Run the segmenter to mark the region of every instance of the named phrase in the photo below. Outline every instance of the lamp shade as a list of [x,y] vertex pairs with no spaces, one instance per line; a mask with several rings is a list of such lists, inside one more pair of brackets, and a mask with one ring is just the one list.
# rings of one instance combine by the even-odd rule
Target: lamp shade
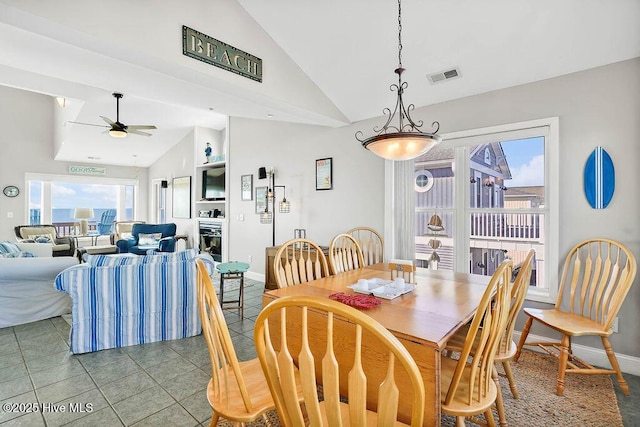
[[92,208],[75,208],[74,213],[74,218],[81,219],[86,219],[94,217],[94,212]]
[[363,146],[382,158],[397,161],[413,159],[427,152],[441,141],[440,135],[408,132],[398,132],[400,133],[382,134],[364,141]]

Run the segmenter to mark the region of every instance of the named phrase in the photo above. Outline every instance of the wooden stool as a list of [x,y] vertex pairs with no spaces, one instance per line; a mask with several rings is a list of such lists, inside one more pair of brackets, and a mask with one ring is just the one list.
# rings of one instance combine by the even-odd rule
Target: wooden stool
[[[220,275],[220,304],[222,309],[233,309],[238,308],[242,318],[244,311],[244,273],[248,270],[250,265],[248,263],[236,262],[229,262],[217,264],[216,268]],[[230,279],[239,279],[240,283],[238,299],[236,300],[224,300],[224,281]],[[235,303],[238,305],[225,307],[223,306],[228,303]]]

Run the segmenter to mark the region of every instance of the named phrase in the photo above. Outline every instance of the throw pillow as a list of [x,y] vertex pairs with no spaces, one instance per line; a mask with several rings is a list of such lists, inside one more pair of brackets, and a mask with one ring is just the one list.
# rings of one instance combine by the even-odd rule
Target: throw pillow
[[187,249],[187,250],[178,252],[170,253],[160,253],[156,252],[152,254],[148,255],[144,257],[144,263],[176,262],[180,262],[193,260],[199,254],[199,250],[197,248]]
[[14,257],[19,258],[27,258],[36,257],[35,255],[30,252],[24,251],[21,252]]
[[138,236],[138,246],[158,246],[159,242],[162,237],[162,233],[152,233],[148,234],[140,233]]
[[14,254],[12,255],[18,254],[22,251],[20,249],[15,243],[8,241],[3,241],[5,242],[0,242],[0,254]]
[[32,239],[37,243],[53,243],[54,241],[53,236],[50,234],[43,234],[41,235],[36,235],[32,236]]

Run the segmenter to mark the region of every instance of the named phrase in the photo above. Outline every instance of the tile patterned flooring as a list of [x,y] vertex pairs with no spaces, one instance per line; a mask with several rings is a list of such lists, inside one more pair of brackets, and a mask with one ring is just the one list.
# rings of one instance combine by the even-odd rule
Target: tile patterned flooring
[[[211,367],[207,347],[202,335],[180,340],[153,343],[78,355],[68,353],[69,324],[62,318],[57,317],[32,323],[0,329],[0,404],[10,403],[18,410],[21,402],[23,410],[34,408],[33,403],[39,403],[38,412],[6,412],[0,408],[0,423],[1,427],[18,426],[159,426],[209,426],[211,410],[206,397],[206,388],[211,375]],[[245,278],[245,319],[240,318],[237,310],[225,310],[225,315],[239,359],[246,360],[256,357],[253,342],[254,321],[261,309],[264,284]]]
[[[68,354],[68,341],[69,325],[60,317],[0,330],[0,404],[26,404],[23,409],[34,407],[29,404],[40,403],[39,412],[7,412],[0,409],[0,426],[151,426],[208,426],[212,414],[205,392],[211,373],[207,347],[202,335],[180,340],[147,344],[78,355]],[[264,287],[263,283],[246,279],[245,298],[245,318],[241,319],[237,310],[226,310],[225,315],[239,359],[246,360],[256,357],[252,337],[254,321],[261,309],[261,298]],[[640,425],[640,413],[636,404],[640,389],[640,377],[626,374],[632,395],[625,398],[615,384],[620,408],[626,426]]]

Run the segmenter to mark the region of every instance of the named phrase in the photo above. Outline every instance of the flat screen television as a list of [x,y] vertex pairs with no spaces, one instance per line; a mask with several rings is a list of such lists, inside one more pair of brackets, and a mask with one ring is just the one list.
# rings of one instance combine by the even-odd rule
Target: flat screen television
[[208,200],[225,200],[226,193],[225,188],[225,182],[226,168],[224,165],[203,170],[202,175],[202,198]]

